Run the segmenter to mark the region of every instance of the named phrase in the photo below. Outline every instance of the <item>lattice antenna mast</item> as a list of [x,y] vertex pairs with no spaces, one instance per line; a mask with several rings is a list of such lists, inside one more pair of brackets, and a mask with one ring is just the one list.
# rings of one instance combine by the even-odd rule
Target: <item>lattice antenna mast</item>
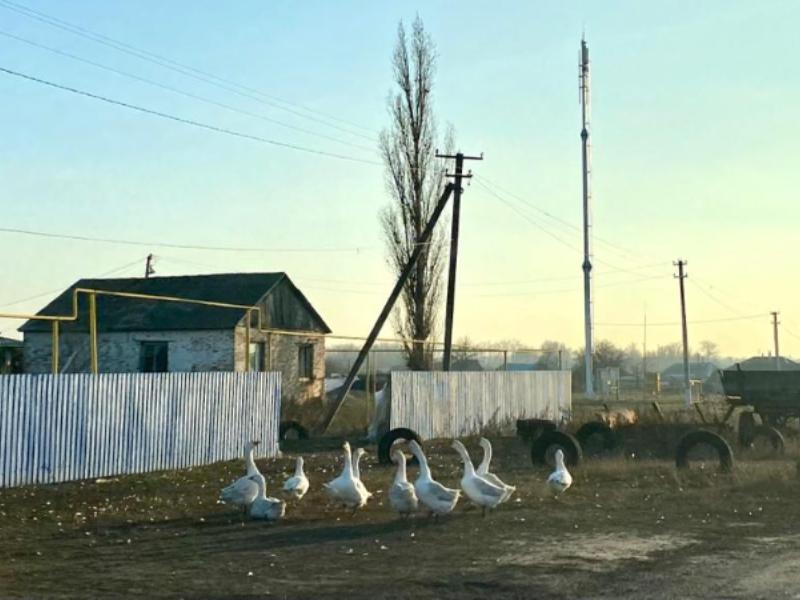
[[593,372],[593,293],[591,233],[592,223],[590,176],[591,172],[589,131],[590,111],[590,79],[589,54],[587,42],[582,37],[581,44],[579,70],[579,86],[582,121],[581,137],[582,143],[582,170],[583,204],[584,258],[582,266],[584,277],[585,360],[585,392],[588,397],[594,397]]

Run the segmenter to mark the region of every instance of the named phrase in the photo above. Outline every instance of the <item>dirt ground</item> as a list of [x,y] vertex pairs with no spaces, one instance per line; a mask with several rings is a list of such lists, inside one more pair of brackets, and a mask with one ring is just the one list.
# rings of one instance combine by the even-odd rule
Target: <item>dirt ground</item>
[[[294,444],[294,450],[304,449],[313,491],[298,504],[289,504],[286,519],[276,524],[246,522],[216,500],[219,489],[244,472],[241,460],[198,469],[59,485],[0,490],[0,597],[91,598],[95,597],[210,598],[559,598],[800,598],[800,484],[795,447],[781,459],[756,460],[740,455],[734,474],[722,475],[708,464],[679,475],[669,461],[625,456],[587,461],[575,471],[575,486],[556,501],[542,486],[548,471],[532,468],[525,443],[515,438],[495,439],[495,472],[519,489],[512,501],[484,518],[464,500],[452,516],[434,521],[420,515],[409,523],[397,519],[383,499],[394,469],[375,464],[374,447],[365,460],[363,479],[376,496],[366,509],[353,516],[328,506],[319,486],[339,470],[338,440]],[[461,474],[456,454],[444,444],[428,444],[435,478],[455,487]],[[273,494],[292,469],[294,453],[287,450],[283,458],[259,463]],[[481,456],[475,440],[466,440],[476,462]]]

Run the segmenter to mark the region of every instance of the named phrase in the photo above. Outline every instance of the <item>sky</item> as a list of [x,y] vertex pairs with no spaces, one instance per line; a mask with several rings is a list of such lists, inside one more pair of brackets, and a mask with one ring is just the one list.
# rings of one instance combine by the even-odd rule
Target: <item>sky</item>
[[[555,339],[573,348],[583,346],[580,125],[577,61],[581,35],[586,34],[592,63],[592,172],[595,266],[595,337],[623,345],[643,343],[646,313],[648,348],[681,341],[680,306],[673,260],[688,260],[686,288],[690,346],[710,339],[729,355],[767,354],[772,350],[771,310],[780,311],[781,353],[800,357],[800,316],[795,249],[800,211],[794,179],[800,91],[796,28],[800,7],[796,1],[618,2],[338,2],[90,1],[0,0],[0,68],[263,140],[233,136],[117,106],[0,72],[0,160],[1,228],[145,242],[139,246],[67,240],[0,232],[0,312],[35,312],[77,278],[103,275],[142,276],[146,254],[153,252],[158,275],[251,271],[286,271],[338,334],[366,336],[393,284],[377,216],[389,200],[377,151],[377,133],[388,124],[386,100],[392,88],[390,61],[399,22],[421,16],[438,49],[434,103],[440,125],[453,125],[458,150],[486,158],[469,165],[476,177],[463,193],[455,337],[489,342],[516,339],[531,347]],[[264,249],[258,252],[180,249],[162,244]],[[2,335],[13,335],[20,321],[0,320]],[[263,141],[306,147],[308,152]]]

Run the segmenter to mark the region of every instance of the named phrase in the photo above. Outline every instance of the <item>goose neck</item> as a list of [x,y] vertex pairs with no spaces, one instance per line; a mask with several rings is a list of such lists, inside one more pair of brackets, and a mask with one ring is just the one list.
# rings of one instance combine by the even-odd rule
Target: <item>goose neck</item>
[[255,463],[254,458],[254,446],[251,444],[249,444],[245,453],[245,458],[247,473],[249,475],[255,474],[259,472]]
[[404,456],[399,456],[397,464],[397,470],[395,478],[395,483],[402,483],[407,481],[406,466],[406,461]]

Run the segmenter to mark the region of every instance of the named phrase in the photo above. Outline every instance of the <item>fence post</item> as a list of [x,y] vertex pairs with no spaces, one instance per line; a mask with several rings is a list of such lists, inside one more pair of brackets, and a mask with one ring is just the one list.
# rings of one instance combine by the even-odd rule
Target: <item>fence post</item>
[[251,334],[250,330],[251,320],[251,310],[247,310],[245,318],[245,340],[244,347],[245,345],[244,367],[243,372],[250,372],[250,340]]
[[59,329],[60,323],[57,319],[52,322],[52,348],[51,352],[52,370],[53,374],[59,374]]
[[97,328],[97,318],[96,295],[94,292],[89,295],[89,322],[90,344],[90,352],[91,372],[94,374],[98,374],[99,370],[98,349]]
[[503,370],[506,371],[508,370],[507,356],[508,352],[507,350],[503,350]]

